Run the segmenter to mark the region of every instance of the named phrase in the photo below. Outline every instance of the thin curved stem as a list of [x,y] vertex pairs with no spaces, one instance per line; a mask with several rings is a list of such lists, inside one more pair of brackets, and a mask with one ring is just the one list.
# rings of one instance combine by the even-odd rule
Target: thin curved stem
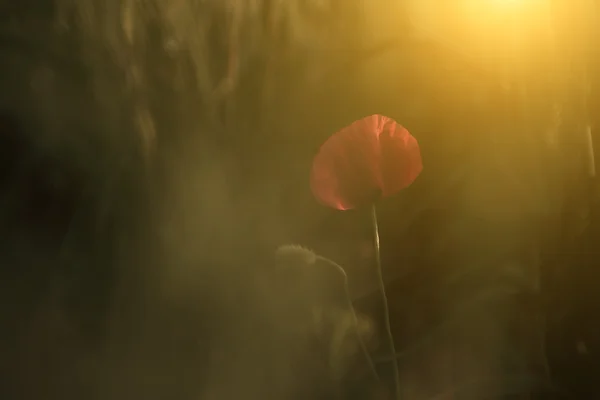
[[391,326],[389,307],[385,287],[385,283],[383,276],[381,261],[379,232],[377,214],[375,205],[373,205],[371,210],[374,240],[374,244],[376,267],[378,278],[378,282],[383,305],[385,330],[387,335],[391,354],[393,358],[394,362],[392,363],[393,367],[396,399],[400,400],[401,396],[401,389],[399,369],[398,361],[396,357],[396,351],[393,334]]
[[337,263],[327,258],[316,255],[317,259],[336,269],[338,273],[342,275],[344,280],[344,288],[348,310],[351,314],[353,321],[354,332],[355,332],[359,345],[368,365],[371,373],[376,381],[380,380],[373,358],[371,356],[367,346],[360,333],[358,317],[355,310],[348,284],[348,278],[345,270]]

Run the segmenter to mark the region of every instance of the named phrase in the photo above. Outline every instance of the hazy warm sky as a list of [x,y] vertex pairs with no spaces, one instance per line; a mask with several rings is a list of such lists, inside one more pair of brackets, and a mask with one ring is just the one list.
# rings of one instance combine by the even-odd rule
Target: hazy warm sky
[[[510,57],[517,60],[526,61],[531,49],[543,47],[549,44],[554,31],[549,0],[382,0],[378,1],[364,0],[366,9],[372,20],[373,40],[393,37],[404,33],[401,15],[408,12],[412,25],[411,32],[441,42],[468,56],[496,63],[499,57]],[[576,17],[576,10],[584,11],[584,0],[572,0],[566,9],[561,9],[558,18],[564,18],[568,14],[568,18]]]

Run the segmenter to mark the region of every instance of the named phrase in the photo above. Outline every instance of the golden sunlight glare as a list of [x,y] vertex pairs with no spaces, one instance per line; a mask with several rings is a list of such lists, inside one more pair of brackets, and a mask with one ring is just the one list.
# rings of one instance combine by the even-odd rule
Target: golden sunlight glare
[[461,52],[494,69],[505,68],[510,65],[519,68],[534,65],[543,53],[549,51],[552,45],[553,21],[557,5],[552,0],[456,0],[451,2],[442,0],[408,0],[411,19],[420,35],[429,37]]

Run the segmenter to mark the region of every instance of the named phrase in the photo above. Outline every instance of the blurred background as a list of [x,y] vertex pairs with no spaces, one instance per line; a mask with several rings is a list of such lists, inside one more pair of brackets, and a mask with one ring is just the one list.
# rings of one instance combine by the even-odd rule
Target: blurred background
[[[394,118],[420,140],[425,168],[420,178],[402,194],[379,203],[384,271],[398,349],[408,349],[401,362],[409,392],[418,399],[460,375],[474,377],[481,371],[481,358],[499,359],[497,354],[515,351],[528,354],[517,368],[515,361],[506,361],[500,369],[551,376],[551,381],[574,398],[600,398],[595,378],[600,372],[600,327],[599,316],[597,232],[598,186],[594,156],[598,141],[597,125],[598,85],[598,9],[595,1],[491,0],[411,0],[363,2],[363,35],[356,34],[366,51],[351,53],[343,49],[327,54],[341,65],[306,92],[297,91],[298,105],[308,98],[319,98],[322,114],[307,106],[301,130],[312,134],[286,134],[287,157],[299,156],[288,164],[297,167],[296,181],[288,175],[291,187],[305,187],[310,156],[330,134],[356,119],[377,112]],[[289,209],[297,209],[302,228],[291,233],[289,239],[308,245],[347,267],[359,309],[370,314],[381,309],[373,269],[373,251],[368,210],[336,212],[317,207],[308,193],[287,192],[283,196]],[[479,298],[516,270],[527,288],[516,297],[506,296],[518,321],[501,321],[502,305]],[[420,338],[444,321],[467,291],[465,302],[488,303],[424,346]],[[488,320],[489,332],[477,327]],[[451,280],[464,282],[451,289]],[[474,284],[478,289],[464,290]]]
[[[600,400],[600,313],[599,190],[595,155],[599,147],[598,4],[592,0],[190,0],[22,1],[0,1],[0,34],[3,56],[0,66],[0,153],[6,174],[2,175],[2,258],[2,325],[13,326],[1,341],[9,357],[0,360],[1,374],[23,398],[68,398],[63,393],[93,393],[99,398],[191,399],[214,390],[213,398],[265,398],[275,386],[285,394],[303,380],[281,367],[304,350],[285,329],[297,322],[282,312],[272,319],[269,294],[285,305],[286,288],[259,284],[266,253],[285,243],[299,243],[343,265],[348,275],[352,298],[359,314],[374,320],[373,350],[377,368],[392,388],[391,356],[383,338],[382,301],[375,272],[373,239],[369,210],[334,211],[317,204],[309,189],[311,163],[321,144],[336,131],[365,116],[382,113],[406,127],[420,144],[425,169],[415,183],[397,195],[378,202],[382,262],[404,399],[567,398]],[[264,350],[283,337],[278,354]]]

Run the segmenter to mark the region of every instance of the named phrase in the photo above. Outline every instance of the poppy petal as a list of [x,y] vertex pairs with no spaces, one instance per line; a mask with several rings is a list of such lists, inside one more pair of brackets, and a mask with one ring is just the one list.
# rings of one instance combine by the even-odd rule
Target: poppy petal
[[422,165],[419,147],[417,141],[407,130],[392,119],[381,115],[372,115],[355,122],[334,134],[323,144],[313,162],[310,180],[312,191],[317,200],[327,206],[340,210],[347,210],[371,204],[380,198],[392,195],[411,184],[422,170]]

